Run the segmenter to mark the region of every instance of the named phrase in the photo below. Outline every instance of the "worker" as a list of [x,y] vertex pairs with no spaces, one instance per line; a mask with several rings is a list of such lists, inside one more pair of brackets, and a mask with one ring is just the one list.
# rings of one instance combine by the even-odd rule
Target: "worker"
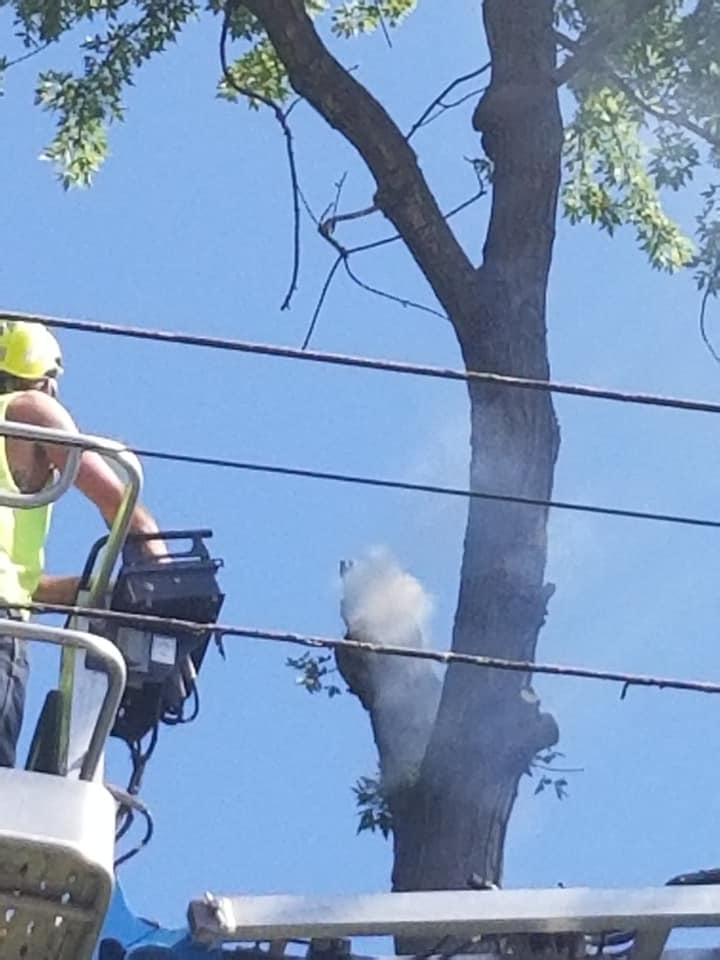
[[[38,323],[0,321],[0,430],[3,421],[77,432],[73,418],[57,399],[58,380],[63,368],[59,344],[50,331]],[[49,576],[44,573],[44,551],[52,507],[16,508],[0,506],[0,606],[0,617],[27,619],[29,615],[23,608],[32,600],[55,604],[73,604],[79,584],[79,577]],[[36,492],[47,485],[55,471],[64,469],[69,448],[60,444],[0,436],[0,489],[24,493]],[[17,745],[22,723],[28,674],[28,663],[23,641],[0,635],[0,766],[14,766]],[[84,450],[75,482],[76,487],[97,507],[106,523],[111,525],[121,504],[124,488],[118,477],[98,453]],[[130,533],[153,534],[159,532],[155,519],[142,507],[137,505],[130,523]],[[168,552],[160,538],[144,542],[143,548],[149,555],[161,558]]]

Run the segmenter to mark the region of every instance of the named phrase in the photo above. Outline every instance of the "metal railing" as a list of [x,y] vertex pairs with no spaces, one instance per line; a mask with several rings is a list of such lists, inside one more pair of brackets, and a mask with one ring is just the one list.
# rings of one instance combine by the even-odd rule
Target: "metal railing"
[[[114,465],[125,478],[125,490],[96,569],[92,573],[85,600],[89,607],[103,607],[113,571],[126,539],[142,486],[142,469],[137,457],[121,443],[97,436],[14,422],[5,421],[0,426],[0,436],[68,447],[68,455],[64,465],[51,482],[37,492],[28,493],[0,490],[0,505],[18,509],[32,509],[55,502],[72,486],[77,476],[83,451],[94,451]],[[110,697],[110,688],[101,700],[92,682],[88,682],[86,692],[77,688],[82,682],[82,677],[76,668],[76,651],[80,649],[94,654],[99,647],[90,642],[91,635],[77,628],[76,618],[69,623],[63,634],[75,639],[64,644],[55,631],[45,635],[46,628],[33,627],[29,634],[25,626],[11,620],[15,626],[9,635],[44,638],[63,647],[60,683],[62,696],[60,744],[65,768],[70,767],[69,756],[71,750],[73,702],[81,716],[78,722],[81,729],[77,751],[85,750],[80,766],[82,779],[86,779],[88,770],[97,771],[104,741],[109,734],[119,702],[114,703],[115,693]],[[90,731],[92,722],[86,714],[97,713],[98,720]],[[114,702],[113,712],[108,726],[106,713]],[[95,637],[104,650],[112,645]],[[93,671],[84,671],[88,677]],[[105,735],[99,734],[106,727]]]
[[14,620],[0,619],[0,636],[7,636],[22,640],[50,643],[65,648],[72,647],[90,653],[107,677],[107,688],[100,707],[80,773],[80,780],[92,780],[97,770],[105,743],[109,735],[124,692],[126,677],[126,666],[121,653],[111,642],[101,637],[81,631],[43,625]]

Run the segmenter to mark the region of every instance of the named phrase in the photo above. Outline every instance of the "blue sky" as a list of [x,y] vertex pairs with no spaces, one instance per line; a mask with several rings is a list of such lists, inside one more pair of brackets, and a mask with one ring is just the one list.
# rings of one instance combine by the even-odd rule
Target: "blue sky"
[[[218,22],[205,20],[189,27],[180,44],[143,71],[128,99],[128,121],[112,133],[112,157],[91,191],[63,193],[38,155],[51,134],[51,120],[31,106],[36,60],[9,72],[0,111],[5,131],[0,167],[3,189],[0,300],[7,308],[299,345],[332,257],[305,221],[301,289],[288,313],[279,310],[289,274],[291,247],[289,190],[281,135],[270,117],[216,100]],[[188,899],[204,892],[348,892],[386,889],[390,850],[379,837],[356,836],[351,783],[376,767],[368,723],[355,699],[304,696],[283,661],[294,649],[230,639],[227,664],[211,654],[201,677],[202,713],[194,727],[164,732],[143,793],[157,820],[154,844],[122,872],[134,907],[167,923],[181,923]],[[65,332],[64,398],[83,428],[146,447],[465,485],[467,454],[466,399],[461,385]],[[641,885],[714,863],[719,804],[715,770],[720,743],[716,700],[692,694],[632,690],[621,703],[617,687],[581,681],[540,679],[536,687],[559,720],[568,765],[583,767],[562,803],[524,783],[511,828],[506,861],[506,885]],[[465,507],[455,500],[147,461],[146,500],[164,526],[211,526],[227,595],[223,621],[338,635],[337,561],[386,544],[436,597],[433,643],[447,646],[457,588]],[[719,674],[718,532],[571,514],[553,514],[548,578],[558,585],[538,650],[541,659],[712,679]],[[613,239],[563,223],[559,232],[548,305],[552,364],[555,378],[720,400],[720,371],[700,345],[697,327],[698,297],[690,278],[653,274],[627,233]],[[557,498],[711,516],[718,515],[718,423],[710,416],[558,398],[563,440],[555,489]],[[388,48],[379,37],[340,46],[340,54],[406,127],[449,79],[485,60],[477,3],[426,2]],[[339,276],[327,300],[313,345],[323,349],[459,366],[459,353],[447,322],[366,295]],[[345,170],[347,208],[368,205],[372,187],[354,154],[305,107],[293,114],[301,181],[316,211],[328,205]],[[473,193],[473,174],[463,157],[479,153],[467,107],[429,126],[416,141],[424,169],[447,209]],[[50,570],[73,572],[102,527],[82,498],[72,494],[58,510],[50,550]],[[362,278],[431,304],[432,296],[401,248],[387,248],[355,262]],[[477,260],[488,208],[479,204],[458,218],[458,231]],[[342,232],[347,243],[387,234],[379,216]],[[50,677],[50,657],[37,655],[33,703]],[[118,781],[126,777],[124,757],[114,749],[110,769]],[[689,196],[674,205],[688,223],[694,207]]]

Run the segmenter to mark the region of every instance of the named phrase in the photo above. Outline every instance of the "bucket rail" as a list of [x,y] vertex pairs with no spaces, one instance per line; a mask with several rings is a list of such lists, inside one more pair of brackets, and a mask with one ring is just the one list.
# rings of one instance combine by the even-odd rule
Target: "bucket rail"
[[45,442],[65,445],[69,447],[68,456],[63,470],[59,472],[52,482],[38,491],[30,493],[16,492],[0,489],[0,505],[14,508],[29,509],[48,505],[58,500],[73,484],[78,471],[83,450],[93,448],[96,438],[53,428],[42,427],[17,422],[5,421],[0,429],[0,436],[38,442]]
[[100,636],[77,630],[7,619],[0,619],[0,635],[30,641],[38,641],[57,645],[64,649],[71,648],[80,649],[91,654],[95,662],[107,678],[106,690],[99,708],[95,724],[91,732],[89,744],[79,776],[80,780],[92,780],[95,776],[102,757],[103,748],[110,734],[124,691],[126,676],[126,665],[121,653],[111,642]]
[[[85,755],[89,748],[92,719],[96,714],[102,693],[97,672],[87,666],[85,653],[71,648],[64,648],[62,656],[60,680],[61,700],[61,715],[59,752],[61,769],[71,775],[83,767]],[[86,436],[87,448],[99,453],[124,477],[126,485],[121,503],[95,567],[91,572],[89,582],[79,593],[78,603],[93,608],[104,608],[108,601],[108,590],[113,572],[126,540],[134,511],[139,499],[143,480],[142,468],[137,457],[121,443],[97,437]],[[80,616],[71,616],[66,626],[76,629],[85,629],[88,623],[87,618]]]
[[[0,426],[0,436],[68,446],[66,463],[49,484],[36,492],[28,493],[0,490],[0,505],[20,509],[30,509],[50,504],[58,500],[75,482],[83,451],[94,451],[103,457],[126,481],[122,500],[95,569],[81,598],[82,602],[91,607],[104,607],[114,567],[121,553],[142,488],[143,474],[138,458],[122,443],[94,435],[7,421]],[[75,645],[63,645],[59,684],[61,695],[59,746],[60,772],[81,772],[87,768],[87,753],[94,748],[94,718],[101,709],[105,696],[96,671],[87,669],[85,655],[92,650],[85,644],[79,643]],[[73,617],[66,624],[69,630],[80,631],[88,624],[85,618]]]

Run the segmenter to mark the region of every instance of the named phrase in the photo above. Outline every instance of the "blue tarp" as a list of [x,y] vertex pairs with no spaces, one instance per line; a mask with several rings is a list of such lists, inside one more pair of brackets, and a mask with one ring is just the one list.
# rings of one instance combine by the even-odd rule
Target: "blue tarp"
[[116,883],[115,892],[93,960],[218,960],[229,957],[234,951],[227,952],[221,948],[202,948],[192,943],[187,929],[168,929],[135,915],[128,905],[120,884]]

